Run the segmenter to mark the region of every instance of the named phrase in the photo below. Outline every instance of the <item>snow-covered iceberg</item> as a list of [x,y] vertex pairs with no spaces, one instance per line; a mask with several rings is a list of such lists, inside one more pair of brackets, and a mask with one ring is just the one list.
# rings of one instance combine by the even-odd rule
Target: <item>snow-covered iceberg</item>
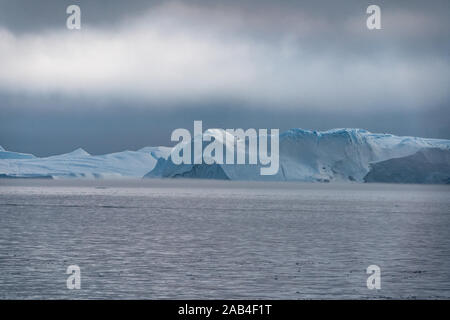
[[[422,149],[431,148],[450,149],[450,140],[409,137],[402,137],[389,134],[375,134],[362,129],[335,129],[323,132],[298,129],[292,129],[280,135],[280,165],[278,173],[272,176],[260,176],[260,165],[233,165],[219,164],[214,166],[203,164],[188,164],[176,165],[169,159],[159,159],[154,169],[144,177],[150,178],[159,177],[176,178],[180,177],[228,179],[233,180],[268,180],[321,182],[338,181],[354,181],[363,182],[366,175],[369,171],[371,163],[407,156],[413,154]],[[225,144],[225,149],[230,147]]]
[[[171,148],[161,147],[151,147],[135,151],[126,151],[102,155],[93,156],[80,148],[69,153],[41,158],[30,155],[26,158],[17,156],[14,158],[11,156],[0,158],[0,177],[7,178],[118,178],[122,177],[141,178],[144,174],[153,169],[159,157],[166,157],[170,152]],[[0,151],[0,157],[5,153],[18,154],[12,152],[4,151]]]
[[[306,181],[310,182],[349,181],[364,182],[367,175],[372,170],[367,181],[379,178],[381,168],[386,172],[394,161],[376,165],[390,159],[408,157],[420,151],[435,148],[442,150],[450,150],[450,140],[395,136],[390,134],[376,134],[360,129],[335,129],[323,132],[298,129],[292,129],[281,134],[279,138],[279,169],[276,175],[260,176],[261,165],[184,164],[176,165],[170,160],[171,147],[146,147],[136,151],[126,151],[102,155],[91,155],[81,148],[69,153],[42,158],[31,155],[8,151],[0,147],[0,177],[15,178],[13,177],[28,178],[38,177],[45,178],[117,178],[121,177],[140,178],[194,178],[241,180]],[[235,141],[226,139],[224,148],[231,148],[227,141]],[[415,170],[423,169],[419,163]],[[215,129],[205,131],[213,134]],[[448,164],[448,158],[444,158],[444,163]]]

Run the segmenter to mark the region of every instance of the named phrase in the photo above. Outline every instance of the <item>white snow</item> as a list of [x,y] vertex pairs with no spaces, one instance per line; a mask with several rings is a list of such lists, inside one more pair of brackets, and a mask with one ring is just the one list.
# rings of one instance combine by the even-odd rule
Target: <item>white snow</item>
[[110,178],[131,177],[140,178],[146,173],[154,168],[158,157],[149,153],[138,151],[126,151],[102,155],[93,156],[80,148],[69,153],[41,158],[35,157],[28,159],[0,159],[0,175],[8,177],[41,177],[64,178]]
[[172,149],[172,148],[169,147],[160,146],[156,147],[145,147],[141,149],[138,150],[138,152],[143,152],[148,153],[154,157],[155,159],[162,158],[167,159],[169,156]]

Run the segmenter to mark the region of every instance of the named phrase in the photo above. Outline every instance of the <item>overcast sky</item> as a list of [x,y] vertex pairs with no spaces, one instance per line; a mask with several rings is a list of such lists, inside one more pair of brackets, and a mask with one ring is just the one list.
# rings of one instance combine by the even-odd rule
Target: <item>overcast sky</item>
[[[192,120],[204,120],[204,127],[238,128],[279,128],[283,130],[294,127],[323,130],[338,127],[358,127],[378,132],[441,138],[450,138],[450,25],[449,21],[450,1],[369,1],[359,0],[337,1],[194,0],[174,1],[130,1],[0,0],[0,145],[8,149],[42,155],[67,152],[79,146],[94,154],[138,148],[149,145],[170,145],[171,130],[180,127],[192,129]],[[366,9],[371,3],[381,6],[381,30],[368,30]],[[66,9],[72,3],[81,7],[81,30],[68,30]]]

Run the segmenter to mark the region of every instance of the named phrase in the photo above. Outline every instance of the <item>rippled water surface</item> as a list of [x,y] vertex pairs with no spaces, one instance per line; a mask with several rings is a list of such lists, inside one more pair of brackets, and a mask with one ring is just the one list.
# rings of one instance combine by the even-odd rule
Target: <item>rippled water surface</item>
[[[258,298],[293,299],[326,298],[336,299],[343,298],[450,298],[450,199],[448,186],[336,184],[256,183],[201,181],[41,181],[0,180],[0,299],[70,298],[77,299],[95,298],[196,299],[228,298],[233,299]],[[77,264],[81,269],[81,290],[68,290],[66,286],[66,267]],[[381,267],[381,290],[368,290],[366,268],[373,264]]]

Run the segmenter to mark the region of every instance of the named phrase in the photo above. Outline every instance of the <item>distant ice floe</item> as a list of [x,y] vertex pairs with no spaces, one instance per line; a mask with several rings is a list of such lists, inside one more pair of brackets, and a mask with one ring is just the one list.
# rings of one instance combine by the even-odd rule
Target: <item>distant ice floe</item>
[[96,156],[91,155],[81,148],[75,150],[69,153],[47,157],[37,157],[30,155],[6,151],[0,151],[0,177],[7,178],[51,178],[55,179],[62,178],[121,178],[125,177],[134,178],[141,178],[144,174],[153,169],[159,157],[165,156],[170,153],[171,148],[161,147],[150,147],[152,148],[135,151],[126,151]]

